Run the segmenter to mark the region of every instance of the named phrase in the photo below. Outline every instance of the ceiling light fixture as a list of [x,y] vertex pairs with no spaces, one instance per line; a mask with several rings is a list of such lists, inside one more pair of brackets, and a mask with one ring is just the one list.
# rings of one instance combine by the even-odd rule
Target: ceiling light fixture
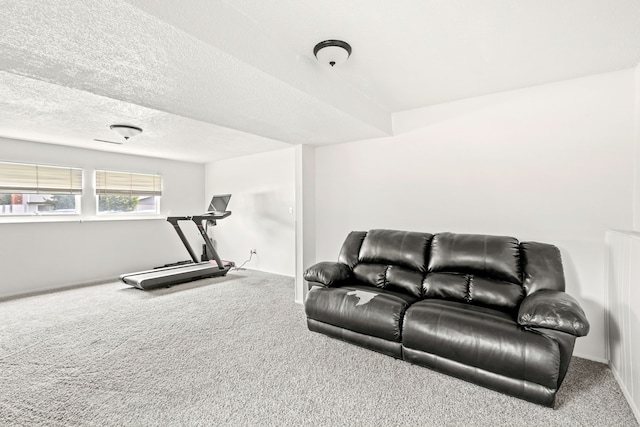
[[110,126],[110,128],[120,135],[126,140],[141,133],[142,133],[142,129],[138,127],[134,126],[119,124],[115,124]]
[[352,50],[350,45],[344,41],[336,40],[326,40],[319,43],[315,46],[313,51],[315,56],[320,62],[328,64],[332,67],[344,63],[349,57]]

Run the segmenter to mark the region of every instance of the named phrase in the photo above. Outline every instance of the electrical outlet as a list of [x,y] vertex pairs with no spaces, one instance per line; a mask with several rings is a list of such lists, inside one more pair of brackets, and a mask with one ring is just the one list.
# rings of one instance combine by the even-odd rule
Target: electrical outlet
[[250,255],[257,254],[257,249],[251,249],[250,251]]

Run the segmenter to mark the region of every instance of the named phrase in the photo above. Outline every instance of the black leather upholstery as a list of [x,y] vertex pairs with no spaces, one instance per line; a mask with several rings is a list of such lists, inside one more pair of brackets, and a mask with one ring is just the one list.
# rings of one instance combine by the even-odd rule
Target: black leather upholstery
[[533,334],[519,327],[510,316],[498,311],[455,302],[438,300],[424,300],[412,305],[406,313],[403,331],[403,347],[421,351],[500,375],[536,383],[551,389],[556,388],[558,384],[558,369],[560,362],[560,351],[556,342],[552,339],[540,334]]
[[445,233],[434,234],[389,230],[372,230],[368,232],[351,232],[343,243],[337,262],[318,263],[305,271],[305,279],[316,285],[309,292],[304,305],[309,329],[398,358],[447,373],[505,393],[547,406],[553,406],[556,394],[568,369],[576,337],[586,335],[590,327],[576,300],[563,292],[565,285],[560,252],[555,246],[536,242],[519,242],[514,237]]
[[547,244],[535,242],[521,242],[522,262],[524,268],[524,281],[523,286],[527,295],[531,294],[539,290],[548,290],[565,291],[565,281],[560,253],[557,247]]
[[350,268],[344,264],[335,262],[322,262],[316,264],[308,269],[304,273],[304,279],[310,282],[313,282],[325,286],[331,286],[348,280],[352,274]]
[[432,234],[422,233],[388,230],[373,230],[368,232],[364,239],[359,254],[358,263],[371,263],[387,265],[395,265],[418,271],[422,273],[426,272],[426,256]]
[[402,358],[402,350],[401,343],[387,340],[356,332],[340,327],[321,322],[308,318],[307,322],[309,330],[316,332],[322,333],[331,337],[367,348],[398,359]]
[[374,288],[356,285],[337,288],[316,288],[309,292],[306,304],[308,317],[317,321],[341,327],[356,332],[390,341],[400,342],[402,323],[407,308],[418,299],[404,294],[380,290]]
[[349,233],[342,247],[338,258],[338,262],[347,265],[351,270],[358,262],[358,256],[364,239],[368,232],[359,232],[355,231],[350,233]]
[[387,266],[382,264],[371,264],[359,263],[354,267],[353,272],[354,279],[363,284],[376,287],[383,289],[386,287],[387,283],[386,276]]
[[519,242],[514,238],[508,237],[445,233],[439,233],[433,239],[429,267],[429,272],[453,272],[470,274],[512,283],[521,284],[520,255]]
[[422,290],[423,275],[418,272],[400,266],[390,265],[386,271],[386,289],[404,292],[412,296],[421,297],[423,293]]
[[563,292],[546,290],[542,290],[528,296],[523,302],[520,307],[518,318],[518,323],[523,326],[552,329],[568,333],[579,337],[587,335],[589,328],[589,324],[583,311],[576,300],[569,295]]
[[428,353],[420,351],[404,348],[402,352],[405,361],[430,368],[485,387],[494,390],[538,404],[553,407],[557,390],[555,388],[551,389],[538,384],[519,379],[501,375],[490,372]]
[[524,295],[524,290],[520,285],[466,274],[454,273],[433,273],[426,276],[423,284],[425,297],[446,299],[466,302],[504,310],[511,312],[516,310]]

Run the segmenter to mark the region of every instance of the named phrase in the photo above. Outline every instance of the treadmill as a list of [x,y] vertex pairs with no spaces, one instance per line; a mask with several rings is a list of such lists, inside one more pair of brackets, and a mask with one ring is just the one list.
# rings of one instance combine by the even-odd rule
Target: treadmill
[[[209,211],[201,215],[189,216],[176,216],[168,217],[167,221],[171,223],[194,262],[181,263],[153,269],[124,274],[120,275],[120,280],[126,284],[144,290],[162,287],[167,287],[177,284],[196,280],[204,278],[217,277],[226,275],[234,263],[222,262],[217,252],[203,225],[205,221],[215,226],[217,221],[223,219],[231,215],[231,211],[226,211],[226,207],[231,196],[229,193],[224,195],[214,195],[209,207]],[[179,221],[190,221],[194,223],[205,242],[205,257],[210,260],[199,262],[198,258],[179,225]]]

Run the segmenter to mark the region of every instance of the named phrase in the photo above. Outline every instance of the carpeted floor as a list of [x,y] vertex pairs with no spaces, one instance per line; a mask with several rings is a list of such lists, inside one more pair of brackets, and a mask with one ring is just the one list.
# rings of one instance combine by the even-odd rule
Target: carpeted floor
[[293,303],[294,287],[292,278],[243,270],[231,272],[227,277],[205,280],[153,291],[141,291],[117,282],[73,289],[0,302],[0,425],[14,426],[256,426],[260,425],[343,426],[443,425],[518,426],[631,426],[638,425],[609,369],[605,365],[574,357],[554,410],[516,399],[422,368],[308,331],[302,306]]

